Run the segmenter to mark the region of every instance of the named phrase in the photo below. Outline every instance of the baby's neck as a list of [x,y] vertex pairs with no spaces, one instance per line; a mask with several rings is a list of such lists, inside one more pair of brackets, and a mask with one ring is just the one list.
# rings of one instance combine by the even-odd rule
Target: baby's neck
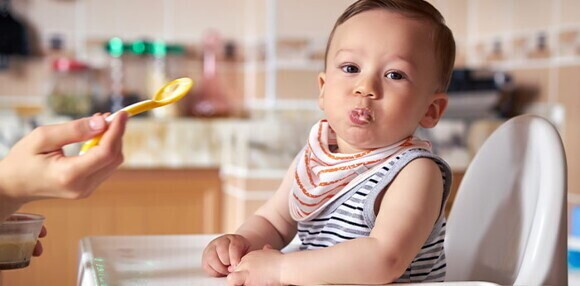
[[334,144],[331,144],[327,147],[329,147],[330,152],[335,153],[340,153],[338,145]]

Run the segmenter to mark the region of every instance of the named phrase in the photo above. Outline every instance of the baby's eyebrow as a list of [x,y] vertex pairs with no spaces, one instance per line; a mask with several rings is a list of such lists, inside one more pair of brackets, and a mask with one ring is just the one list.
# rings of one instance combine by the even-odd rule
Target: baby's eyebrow
[[385,59],[389,62],[401,62],[408,65],[410,69],[415,70],[417,66],[416,63],[412,59],[405,57],[395,55]]
[[[416,62],[412,59],[411,58],[399,55],[389,55],[388,57],[384,58],[385,62],[399,62],[404,64],[408,67],[405,70],[412,72],[412,71],[416,70],[417,66]],[[357,54],[364,55],[365,51],[363,50],[356,49],[352,48],[342,48],[338,50],[337,50],[334,56],[335,59],[342,54]]]
[[336,57],[342,53],[356,53],[357,51],[358,50],[347,48],[344,48],[337,50],[335,54],[335,58]]

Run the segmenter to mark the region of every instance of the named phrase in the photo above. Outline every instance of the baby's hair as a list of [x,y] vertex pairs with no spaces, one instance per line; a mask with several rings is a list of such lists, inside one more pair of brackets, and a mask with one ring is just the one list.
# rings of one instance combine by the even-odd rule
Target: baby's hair
[[435,53],[438,69],[439,79],[440,85],[437,92],[446,92],[450,81],[455,59],[455,41],[451,30],[446,26],[444,18],[439,11],[428,2],[421,0],[359,0],[349,6],[337,20],[331,32],[326,46],[324,67],[326,70],[327,62],[327,58],[330,45],[337,27],[356,15],[369,10],[382,9],[403,14],[406,16],[426,20],[430,22],[434,28],[433,38],[435,46]]

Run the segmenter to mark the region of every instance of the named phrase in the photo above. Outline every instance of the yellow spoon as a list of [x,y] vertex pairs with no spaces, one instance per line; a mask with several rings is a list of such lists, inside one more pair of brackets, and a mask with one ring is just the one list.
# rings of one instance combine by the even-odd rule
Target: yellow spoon
[[[184,77],[172,81],[168,83],[160,89],[158,91],[151,100],[145,100],[128,106],[109,116],[105,119],[107,123],[111,123],[117,114],[122,111],[127,112],[130,117],[140,113],[159,107],[173,103],[179,100],[186,95],[187,92],[191,89],[193,82],[190,78]],[[98,145],[102,135],[100,135],[84,143],[79,154],[81,155],[85,153],[91,148]]]

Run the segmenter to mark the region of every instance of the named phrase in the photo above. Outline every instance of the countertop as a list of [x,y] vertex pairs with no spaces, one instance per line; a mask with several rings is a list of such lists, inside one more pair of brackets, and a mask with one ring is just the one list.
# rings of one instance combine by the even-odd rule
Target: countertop
[[[166,168],[170,169],[181,168],[220,168],[244,170],[276,170],[285,171],[296,155],[302,148],[313,124],[321,118],[321,113],[312,111],[288,112],[276,111],[276,113],[262,114],[247,118],[218,118],[214,119],[194,118],[170,118],[166,119],[133,117],[128,123],[123,140],[125,162],[120,168]],[[0,159],[4,156],[15,142],[32,130],[36,126],[64,122],[71,119],[66,117],[38,116],[34,118],[23,118],[14,113],[0,112]],[[441,121],[436,130],[421,135],[434,143],[435,150],[448,162],[453,169],[464,171],[471,157],[464,148],[448,147],[447,137],[459,136],[465,131],[462,124],[455,122]],[[79,154],[81,143],[68,145],[64,148],[67,155]]]

